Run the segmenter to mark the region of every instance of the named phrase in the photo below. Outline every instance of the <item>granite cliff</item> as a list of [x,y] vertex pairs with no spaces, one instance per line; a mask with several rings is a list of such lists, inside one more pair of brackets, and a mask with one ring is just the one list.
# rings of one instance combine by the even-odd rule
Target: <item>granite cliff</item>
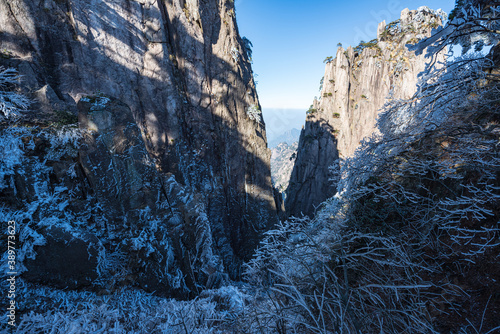
[[[184,297],[194,295],[204,287],[216,286],[227,276],[238,278],[242,261],[249,259],[263,232],[272,226],[277,219],[270,174],[270,151],[267,147],[265,129],[245,43],[239,35],[235,19],[234,2],[229,0],[180,0],[168,1],[0,0],[0,66],[16,69],[21,76],[20,92],[32,99],[31,109],[15,121],[3,119],[0,132],[3,138],[0,195],[5,206],[0,210],[5,221],[15,219],[21,231],[19,260],[25,279],[38,283],[73,288],[90,286],[111,289],[119,285],[138,285],[148,291]],[[68,262],[81,264],[77,267],[67,266]]]
[[280,193],[284,191],[288,186],[289,180],[295,161],[298,144],[297,141],[290,144],[283,142],[279,144],[275,147],[271,149],[272,153],[271,160],[271,172],[274,186]]
[[314,101],[307,113],[305,126],[301,133],[296,160],[286,194],[285,208],[288,216],[313,215],[317,207],[336,192],[336,185],[332,171],[338,170],[339,160],[352,156],[362,139],[371,135],[375,130],[377,116],[386,102],[396,99],[408,99],[416,92],[419,76],[431,62],[441,62],[445,59],[442,53],[435,56],[432,60],[424,55],[417,56],[406,48],[405,44],[414,44],[431,34],[432,29],[442,24],[442,13],[421,6],[418,10],[403,10],[399,20],[386,24],[385,21],[379,24],[377,38],[369,42],[362,42],[356,47],[338,48],[336,56],[327,58],[320,99]]

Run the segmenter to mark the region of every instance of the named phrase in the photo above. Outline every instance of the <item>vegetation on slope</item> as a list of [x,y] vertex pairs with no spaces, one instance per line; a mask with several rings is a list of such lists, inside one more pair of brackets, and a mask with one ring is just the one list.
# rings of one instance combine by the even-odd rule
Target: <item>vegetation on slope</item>
[[[315,218],[286,222],[270,233],[246,271],[250,279],[260,281],[264,289],[270,288],[276,306],[268,315],[282,322],[280,327],[307,333],[494,333],[497,329],[500,310],[500,267],[499,262],[500,238],[500,157],[498,144],[500,139],[500,79],[497,59],[499,50],[497,46],[488,57],[471,52],[433,73],[427,73],[416,95],[410,100],[390,102],[377,122],[381,133],[366,141],[353,158],[344,161],[337,195],[324,203],[323,208]],[[471,32],[470,25],[452,22],[448,26],[445,40],[437,40],[437,47],[470,39],[457,40],[455,36]],[[468,20],[478,24],[496,8],[479,9],[469,2],[464,8]],[[497,39],[498,21],[485,23],[483,38],[476,42],[489,44]]]
[[[417,94],[410,100],[390,102],[378,122],[380,133],[364,143],[355,156],[343,162],[338,195],[328,200],[315,218],[284,222],[269,233],[245,272],[254,289],[246,290],[230,287],[204,291],[198,299],[185,302],[164,299],[128,289],[120,289],[110,295],[91,292],[74,292],[43,288],[18,281],[21,320],[17,333],[79,332],[140,333],[151,332],[178,333],[489,333],[498,331],[500,276],[499,256],[500,252],[500,146],[500,77],[497,45],[487,58],[473,53],[456,59],[445,68],[426,76]],[[491,7],[482,10],[463,4],[471,20],[478,22],[495,9]],[[470,26],[454,25],[437,46],[455,42],[453,36],[469,30]],[[485,27],[490,41],[496,40],[498,27]],[[53,201],[39,204],[58,204],[55,194]]]

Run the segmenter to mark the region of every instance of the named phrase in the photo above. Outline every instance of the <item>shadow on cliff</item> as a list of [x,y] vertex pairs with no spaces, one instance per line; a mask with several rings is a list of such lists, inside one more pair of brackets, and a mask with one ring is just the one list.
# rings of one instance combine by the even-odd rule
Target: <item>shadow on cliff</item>
[[[246,187],[267,187],[271,192],[269,164],[251,151],[254,143],[248,142],[238,130],[238,112],[249,107],[244,95],[233,85],[241,78],[239,84],[245,86],[254,85],[247,54],[241,54],[236,67],[212,52],[212,45],[218,40],[222,23],[218,12],[213,13],[216,22],[209,17],[202,17],[206,43],[202,43],[189,34],[189,30],[176,18],[170,19],[164,3],[159,2],[167,39],[159,42],[164,52],[155,59],[171,76],[172,87],[167,88],[179,94],[166,97],[159,94],[146,94],[140,89],[126,92],[96,81],[97,86],[84,86],[88,81],[88,73],[98,72],[99,68],[81,68],[81,64],[91,66],[89,59],[95,52],[105,54],[111,51],[102,46],[82,43],[78,40],[80,33],[68,15],[53,15],[49,12],[34,8],[35,5],[26,1],[26,6],[39,15],[31,17],[36,30],[37,42],[36,46],[19,29],[20,35],[9,35],[2,32],[1,39],[16,44],[24,51],[32,54],[33,58],[21,58],[0,59],[0,64],[18,68],[21,74],[34,76],[38,89],[48,85],[72,113],[76,108],[76,103],[69,94],[75,95],[75,87],[79,89],[76,93],[81,96],[99,93],[121,100],[130,106],[139,127],[147,132],[148,128],[155,125],[159,132],[154,138],[142,135],[150,154],[158,161],[158,168],[164,173],[174,173],[177,181],[197,193],[206,195],[207,213],[212,225],[213,235],[228,272],[233,279],[241,278],[241,263],[251,257],[262,233],[276,223],[276,211],[272,204],[255,193],[246,192]],[[207,82],[218,80],[228,91],[216,101],[208,92],[201,94],[199,101],[209,101],[207,106],[193,105],[188,90],[186,78],[194,77],[198,74],[189,67],[180,67],[179,62],[203,63]],[[142,45],[135,45],[133,37],[141,36],[147,40],[144,32],[134,28],[112,8],[107,5],[107,11],[99,15],[99,21],[111,34],[121,25],[131,28],[129,40],[118,33],[113,36],[139,53],[146,53],[149,40]],[[143,80],[147,80],[151,87],[160,87],[166,83],[151,77],[145,78],[134,67],[114,62],[107,68],[107,72],[117,76],[135,79],[138,84]],[[176,100],[174,113],[178,122],[178,140],[166,140],[173,127],[168,105],[161,105],[167,98]],[[206,61],[192,58],[185,46],[204,51]],[[216,114],[217,104],[225,104],[231,119],[227,119]],[[255,130],[255,138],[265,139],[265,126],[262,120]],[[57,5],[66,13],[73,11],[67,1],[58,1]],[[70,74],[76,83],[70,87],[66,87],[63,78]],[[207,182],[217,185],[212,193],[206,194],[204,188]],[[160,106],[151,109],[157,101],[149,101],[153,97],[158,98]],[[76,16],[84,16],[90,13],[72,13]],[[257,95],[253,88],[249,94]],[[200,7],[211,5],[200,3]],[[65,72],[67,68],[71,68],[71,72]],[[210,10],[218,8],[215,4]],[[34,116],[39,111],[33,110]]]
[[285,208],[288,217],[300,217],[307,216],[312,218],[325,200],[335,195],[337,186],[330,172],[330,167],[338,163],[339,156],[337,148],[337,139],[335,135],[335,129],[324,120],[322,121],[307,121],[305,127],[301,132],[297,156],[292,172],[288,188],[286,189]]

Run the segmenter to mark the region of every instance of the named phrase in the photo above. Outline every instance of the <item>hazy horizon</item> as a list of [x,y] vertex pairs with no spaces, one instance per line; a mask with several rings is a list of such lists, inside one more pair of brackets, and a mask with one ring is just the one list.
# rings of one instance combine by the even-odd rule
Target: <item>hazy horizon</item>
[[266,125],[267,141],[270,142],[284,133],[295,128],[301,130],[305,122],[306,114],[306,109],[280,108],[267,108],[263,107],[263,113],[264,121]]

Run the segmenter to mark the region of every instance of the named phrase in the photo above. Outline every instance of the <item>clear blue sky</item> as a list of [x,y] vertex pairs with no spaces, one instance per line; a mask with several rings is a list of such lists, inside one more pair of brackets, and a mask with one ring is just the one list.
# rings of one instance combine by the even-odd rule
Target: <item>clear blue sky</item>
[[295,119],[299,113],[290,109],[301,110],[302,117],[289,123],[291,127],[300,127],[299,119],[303,122],[305,118],[305,112],[315,96],[319,95],[319,82],[324,73],[323,60],[328,56],[334,56],[339,42],[345,47],[358,44],[360,40],[370,40],[376,38],[377,24],[384,20],[389,22],[399,18],[401,10],[405,8],[414,9],[424,5],[434,9],[440,8],[449,13],[455,4],[455,0],[274,0],[235,0],[237,19],[240,35],[248,38],[253,44],[253,68],[256,78],[259,96],[268,130],[268,137],[273,136],[273,123],[270,117],[277,113],[293,113]]

